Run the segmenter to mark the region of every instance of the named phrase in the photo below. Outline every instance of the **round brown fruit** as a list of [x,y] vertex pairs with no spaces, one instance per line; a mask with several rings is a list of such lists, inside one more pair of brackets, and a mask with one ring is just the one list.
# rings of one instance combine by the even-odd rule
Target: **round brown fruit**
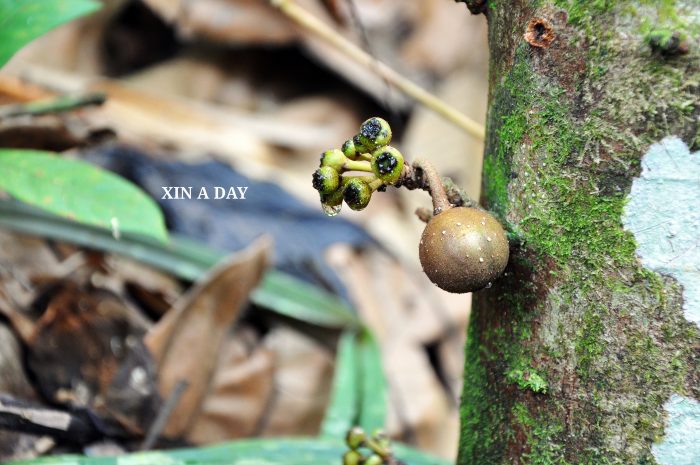
[[502,274],[508,262],[509,252],[508,240],[500,223],[489,213],[474,208],[454,207],[434,216],[428,223],[423,232],[419,248],[419,257],[424,271],[433,283],[446,291],[454,293],[463,293],[475,291],[487,287]]

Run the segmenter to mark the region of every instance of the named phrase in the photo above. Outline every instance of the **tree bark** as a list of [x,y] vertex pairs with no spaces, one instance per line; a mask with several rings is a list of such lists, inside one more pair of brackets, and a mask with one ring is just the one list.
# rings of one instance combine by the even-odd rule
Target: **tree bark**
[[[700,415],[700,356],[700,333],[696,322],[688,321],[689,283],[679,283],[672,273],[658,273],[639,259],[642,240],[625,226],[626,207],[634,181],[642,174],[644,155],[667,136],[677,136],[693,151],[700,147],[700,1],[692,0],[627,1],[621,0],[462,0],[473,13],[483,13],[488,21],[491,59],[488,122],[483,177],[483,203],[503,221],[511,235],[511,259],[505,276],[489,289],[476,293],[468,333],[462,403],[462,428],[458,465],[510,464],[700,464],[697,448],[678,455],[668,443],[670,402],[680,399],[690,407],[673,415]],[[686,429],[685,436],[700,444],[700,428]]]

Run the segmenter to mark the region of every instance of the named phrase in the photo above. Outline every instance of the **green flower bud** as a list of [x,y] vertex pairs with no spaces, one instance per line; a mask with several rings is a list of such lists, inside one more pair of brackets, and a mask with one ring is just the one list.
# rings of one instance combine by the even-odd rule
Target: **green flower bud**
[[357,156],[357,153],[355,145],[352,139],[347,139],[344,143],[341,148],[341,150],[346,157],[353,159]]
[[363,457],[361,453],[355,450],[350,450],[343,455],[343,465],[360,465],[362,461]]
[[335,169],[329,166],[322,166],[313,173],[312,182],[313,187],[322,194],[330,194],[338,189],[340,182],[340,175]]
[[346,436],[346,442],[349,447],[354,450],[357,449],[363,445],[365,440],[365,432],[361,427],[355,426],[349,430]]
[[366,181],[361,177],[352,177],[345,187],[343,197],[347,205],[352,209],[357,211],[362,210],[367,206],[371,198],[372,190]]
[[336,190],[326,194],[322,193],[320,197],[321,203],[330,207],[338,206],[342,204],[344,195],[344,190],[348,183],[351,178],[339,176],[339,184]]
[[361,138],[359,134],[356,134],[352,139],[356,152],[356,155],[362,153],[367,153],[371,151],[362,143]]
[[390,143],[392,136],[392,132],[388,122],[381,118],[373,117],[364,122],[360,127],[359,138],[361,143],[367,148],[371,150],[385,146]]
[[372,432],[372,438],[376,443],[380,447],[385,451],[391,451],[391,442],[387,434],[381,429],[378,429]]
[[404,164],[404,159],[401,153],[396,148],[389,146],[376,149],[372,154],[372,158],[371,165],[373,173],[386,184],[394,184],[400,178]]
[[338,172],[342,171],[343,167],[347,160],[347,157],[340,150],[336,149],[332,149],[325,152],[321,155],[320,162],[320,166],[323,167],[327,166],[333,168]]
[[375,454],[373,454],[365,460],[364,465],[381,465],[383,464],[383,460],[379,455]]

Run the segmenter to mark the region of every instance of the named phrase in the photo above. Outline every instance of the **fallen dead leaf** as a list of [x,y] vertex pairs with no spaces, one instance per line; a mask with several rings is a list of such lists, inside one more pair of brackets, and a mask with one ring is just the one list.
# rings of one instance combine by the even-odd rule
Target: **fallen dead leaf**
[[145,339],[146,344],[157,363],[159,388],[163,397],[167,397],[179,382],[186,381],[187,387],[166,425],[163,432],[166,437],[180,438],[189,432],[201,411],[213,380],[220,350],[231,327],[238,317],[252,290],[258,283],[268,263],[271,245],[269,238],[263,237],[244,250],[234,254],[212,270],[193,288],[150,330]]
[[155,374],[152,359],[140,341],[145,329],[141,324],[142,319],[114,293],[67,279],[56,279],[53,283],[40,290],[30,308],[23,312],[11,306],[3,310],[25,344],[27,365],[32,374],[37,389],[55,404],[90,409],[108,423],[114,423],[118,431],[124,429],[132,433],[141,433],[158,408],[159,399],[154,380]]
[[305,334],[286,327],[279,327],[272,330],[265,338],[264,344],[274,355],[275,364],[274,381],[274,394],[268,406],[268,413],[262,421],[260,435],[265,436],[298,435],[314,435],[318,434],[328,400],[333,372],[333,358],[330,350]]
[[[35,392],[26,375],[21,363],[22,354],[19,342],[6,325],[0,322],[0,392],[24,399],[31,399],[35,398]],[[50,438],[7,431],[0,431],[0,462],[33,457],[50,449],[54,443]]]
[[251,436],[255,434],[264,415],[273,391],[274,355],[272,351],[260,344],[260,340],[252,328],[239,328],[226,341],[208,394],[204,402],[200,413],[194,422],[186,439],[196,444],[205,444],[238,438]]

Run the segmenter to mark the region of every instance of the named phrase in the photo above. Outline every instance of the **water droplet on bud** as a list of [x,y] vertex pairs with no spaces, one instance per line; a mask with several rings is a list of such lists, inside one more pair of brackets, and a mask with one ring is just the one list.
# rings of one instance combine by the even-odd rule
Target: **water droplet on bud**
[[333,206],[326,204],[322,204],[322,209],[325,214],[330,217],[333,217],[339,214],[341,210],[343,204],[339,204],[335,206]]

